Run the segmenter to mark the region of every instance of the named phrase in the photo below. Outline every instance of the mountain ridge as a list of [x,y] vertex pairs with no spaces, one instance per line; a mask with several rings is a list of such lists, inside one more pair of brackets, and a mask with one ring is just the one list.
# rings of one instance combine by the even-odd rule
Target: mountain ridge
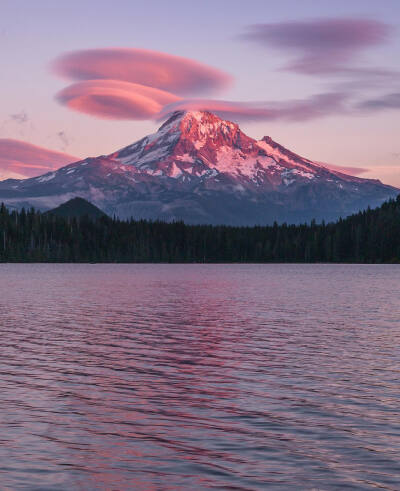
[[363,208],[379,206],[383,201],[398,194],[399,190],[375,180],[364,179],[331,170],[318,163],[300,156],[266,136],[258,141],[246,135],[236,123],[224,120],[206,111],[176,111],[162,124],[158,131],[108,155],[85,159],[35,178],[0,182],[0,201],[17,208],[32,206],[44,210],[54,207],[77,195],[91,202],[111,216],[156,219],[168,221],[182,220],[188,223],[200,223],[242,225],[268,224],[274,221],[296,223],[312,220],[332,220],[358,211]]

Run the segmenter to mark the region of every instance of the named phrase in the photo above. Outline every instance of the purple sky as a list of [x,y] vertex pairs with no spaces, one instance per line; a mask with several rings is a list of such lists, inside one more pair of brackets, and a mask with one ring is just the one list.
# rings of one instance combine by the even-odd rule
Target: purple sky
[[[175,108],[207,108],[240,123],[245,133],[257,138],[268,135],[297,153],[320,162],[369,170],[360,175],[400,186],[400,88],[398,84],[400,69],[400,2],[396,0],[361,0],[343,1],[291,0],[207,1],[197,2],[112,0],[55,2],[51,0],[3,0],[0,21],[2,72],[2,103],[0,107],[0,177],[40,174],[40,155],[46,155],[45,166],[56,155],[45,151],[56,151],[80,158],[110,153],[156,130],[160,116]],[[58,166],[66,161],[60,153],[53,165]],[[29,151],[36,152],[29,161]]]

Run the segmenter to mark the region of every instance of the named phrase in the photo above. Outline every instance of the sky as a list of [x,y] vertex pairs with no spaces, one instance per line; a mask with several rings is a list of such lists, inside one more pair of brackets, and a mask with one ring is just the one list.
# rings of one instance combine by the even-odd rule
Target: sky
[[208,109],[240,125],[249,136],[259,139],[266,135],[303,156],[328,165],[342,166],[361,177],[378,179],[400,187],[400,86],[400,1],[393,0],[247,0],[158,1],[112,0],[59,1],[49,0],[1,0],[0,33],[1,82],[2,100],[0,107],[0,178],[38,175],[74,160],[111,153],[155,131],[170,111],[177,109]]

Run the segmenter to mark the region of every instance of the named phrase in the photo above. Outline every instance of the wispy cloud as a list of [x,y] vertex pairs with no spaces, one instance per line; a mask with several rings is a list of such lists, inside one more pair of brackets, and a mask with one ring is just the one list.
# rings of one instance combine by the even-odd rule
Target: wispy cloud
[[344,166],[334,165],[329,163],[317,162],[320,164],[334,171],[336,171],[345,174],[356,176],[364,174],[370,171],[370,169],[360,167],[352,166]]
[[391,93],[365,100],[358,104],[358,108],[362,110],[369,111],[377,111],[391,109],[400,109],[400,92],[396,93]]
[[9,120],[12,121],[13,121],[19,124],[24,124],[28,122],[29,120],[27,113],[25,111],[21,111],[21,112],[9,115]]
[[69,139],[67,136],[65,131],[58,131],[57,133],[57,137],[58,137],[62,145],[63,150],[65,150],[69,145]]

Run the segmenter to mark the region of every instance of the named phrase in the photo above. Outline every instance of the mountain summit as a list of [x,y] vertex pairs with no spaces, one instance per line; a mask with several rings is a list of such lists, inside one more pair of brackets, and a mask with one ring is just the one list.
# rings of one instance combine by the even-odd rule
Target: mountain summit
[[258,141],[244,134],[237,124],[224,120],[211,113],[202,111],[180,112],[174,113],[156,132],[112,154],[83,160],[35,178],[0,182],[0,201],[17,208],[32,206],[45,210],[56,206],[75,196],[87,199],[112,216],[168,220],[183,220],[189,223],[201,223],[241,225],[267,224],[273,221],[295,223],[316,219],[332,220],[370,206],[374,207],[399,193],[398,189],[382,184],[379,180],[362,179],[334,171],[294,153],[267,137]]

